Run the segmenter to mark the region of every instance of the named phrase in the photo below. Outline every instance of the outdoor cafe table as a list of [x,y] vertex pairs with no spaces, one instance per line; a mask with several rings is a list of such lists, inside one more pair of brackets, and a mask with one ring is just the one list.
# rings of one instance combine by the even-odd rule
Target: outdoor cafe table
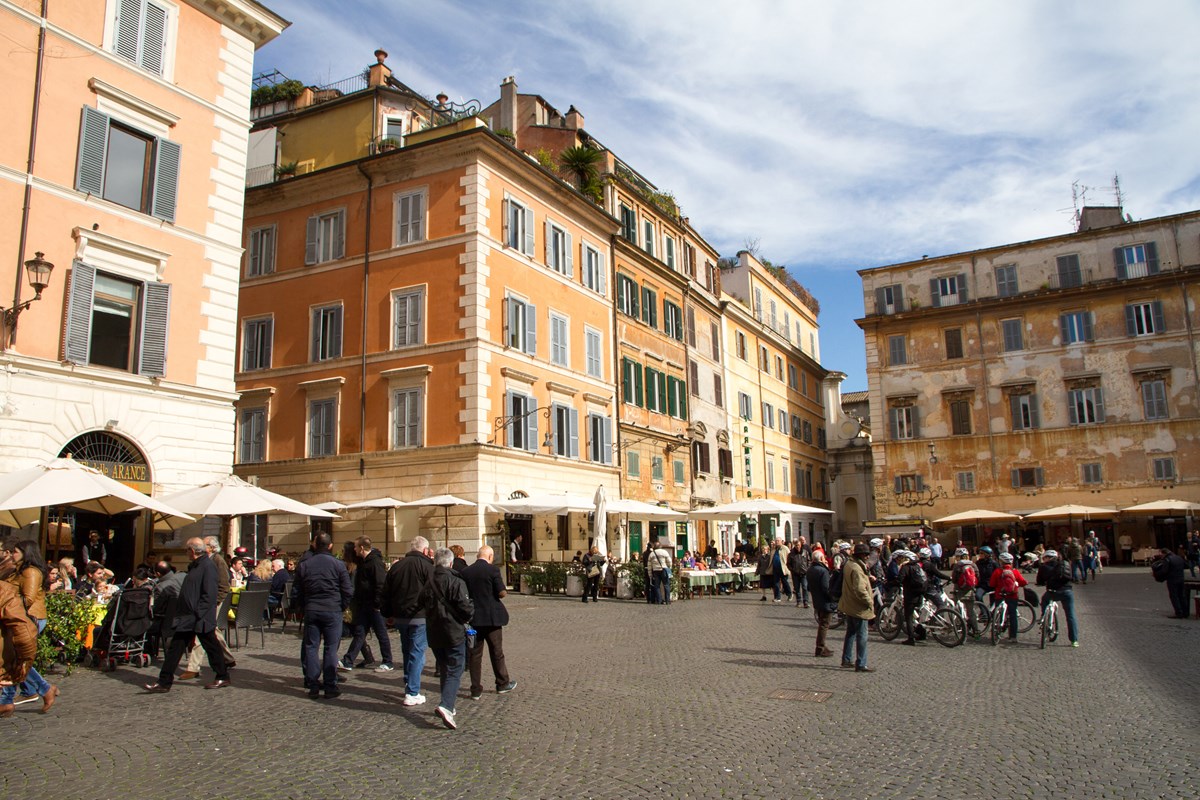
[[735,568],[720,568],[713,570],[700,570],[684,569],[680,570],[681,579],[687,582],[689,595],[698,587],[702,589],[706,587],[712,592],[721,585],[732,584],[736,586],[740,581],[745,586],[755,578],[756,567],[737,567]]

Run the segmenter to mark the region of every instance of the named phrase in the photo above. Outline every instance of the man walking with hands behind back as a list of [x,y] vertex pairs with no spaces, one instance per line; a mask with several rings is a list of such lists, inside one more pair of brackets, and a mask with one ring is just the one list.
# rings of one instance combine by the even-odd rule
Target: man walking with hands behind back
[[426,537],[417,536],[412,540],[409,552],[391,567],[386,577],[383,598],[383,611],[400,631],[406,686],[405,706],[416,706],[424,703],[426,699],[420,692],[421,674],[424,666],[427,637],[425,612],[419,600],[420,593],[432,575],[434,567]]
[[472,624],[477,633],[475,645],[468,653],[471,698],[476,701],[482,697],[482,659],[485,642],[488,650],[497,693],[501,694],[509,692],[516,688],[516,682],[509,679],[503,648],[502,629],[509,621],[509,615],[502,601],[507,594],[499,569],[493,565],[494,552],[492,548],[486,545],[480,548],[476,561],[461,572],[461,576],[465,582],[474,606]]
[[440,676],[440,701],[435,713],[447,728],[456,729],[456,700],[465,661],[465,626],[472,618],[474,609],[464,581],[451,569],[455,555],[448,549],[439,547],[434,556],[434,573],[419,595],[427,623],[429,645],[434,651]]
[[[337,698],[341,693],[337,686],[337,666],[344,611],[349,607],[353,594],[348,571],[344,563],[331,554],[332,538],[328,533],[319,533],[313,540],[314,554],[299,565],[293,591],[296,605],[304,614],[303,644],[305,655],[303,662],[305,685],[311,698],[317,699],[323,686],[326,699]],[[323,658],[318,660],[317,651],[323,640]]]

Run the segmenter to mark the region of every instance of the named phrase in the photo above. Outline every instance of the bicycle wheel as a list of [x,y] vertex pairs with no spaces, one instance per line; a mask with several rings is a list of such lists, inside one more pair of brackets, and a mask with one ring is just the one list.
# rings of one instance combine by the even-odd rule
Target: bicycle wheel
[[835,611],[831,616],[829,628],[832,630],[840,629],[844,624],[845,618],[841,611]]
[[1017,604],[1018,626],[1019,632],[1023,633],[1029,631],[1033,626],[1037,624],[1039,616],[1038,609],[1027,601],[1021,599]]
[[900,612],[894,605],[890,605],[882,610],[876,627],[879,634],[886,641],[893,641],[898,635],[901,628]]
[[1050,642],[1053,642],[1057,640],[1059,634],[1058,613],[1058,607],[1055,603],[1054,610],[1055,612],[1049,621],[1049,632],[1048,637]]
[[990,625],[990,641],[993,646],[997,644],[1003,628],[1005,627],[1005,621],[1006,614],[1004,605],[1000,604],[991,616]]
[[961,616],[958,612],[948,608],[937,609],[928,624],[932,637],[941,645],[950,648],[964,644],[966,633],[966,626]]
[[991,612],[987,605],[981,601],[975,600],[974,604],[976,619],[977,631],[977,635],[981,637],[987,634],[991,619]]
[[1043,615],[1040,626],[1040,649],[1044,649],[1050,640],[1050,632],[1055,615],[1056,610],[1054,604],[1050,604]]

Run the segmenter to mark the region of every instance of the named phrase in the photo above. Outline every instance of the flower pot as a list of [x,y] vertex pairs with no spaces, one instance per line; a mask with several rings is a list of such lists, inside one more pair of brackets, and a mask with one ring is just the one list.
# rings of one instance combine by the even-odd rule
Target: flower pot
[[521,575],[520,582],[520,593],[523,595],[534,595],[534,587],[532,582],[527,575]]
[[565,594],[570,597],[582,597],[584,584],[582,576],[576,575],[569,575],[566,577]]
[[631,579],[627,573],[619,573],[617,579],[617,586],[616,593],[618,598],[623,599],[632,599],[634,595]]

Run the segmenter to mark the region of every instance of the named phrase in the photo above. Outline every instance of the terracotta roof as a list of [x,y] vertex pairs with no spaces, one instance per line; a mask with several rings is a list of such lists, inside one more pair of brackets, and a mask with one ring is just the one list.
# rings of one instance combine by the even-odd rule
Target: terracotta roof
[[867,401],[868,397],[868,391],[862,391],[852,392],[841,394],[841,402],[844,404],[851,403],[855,403]]

